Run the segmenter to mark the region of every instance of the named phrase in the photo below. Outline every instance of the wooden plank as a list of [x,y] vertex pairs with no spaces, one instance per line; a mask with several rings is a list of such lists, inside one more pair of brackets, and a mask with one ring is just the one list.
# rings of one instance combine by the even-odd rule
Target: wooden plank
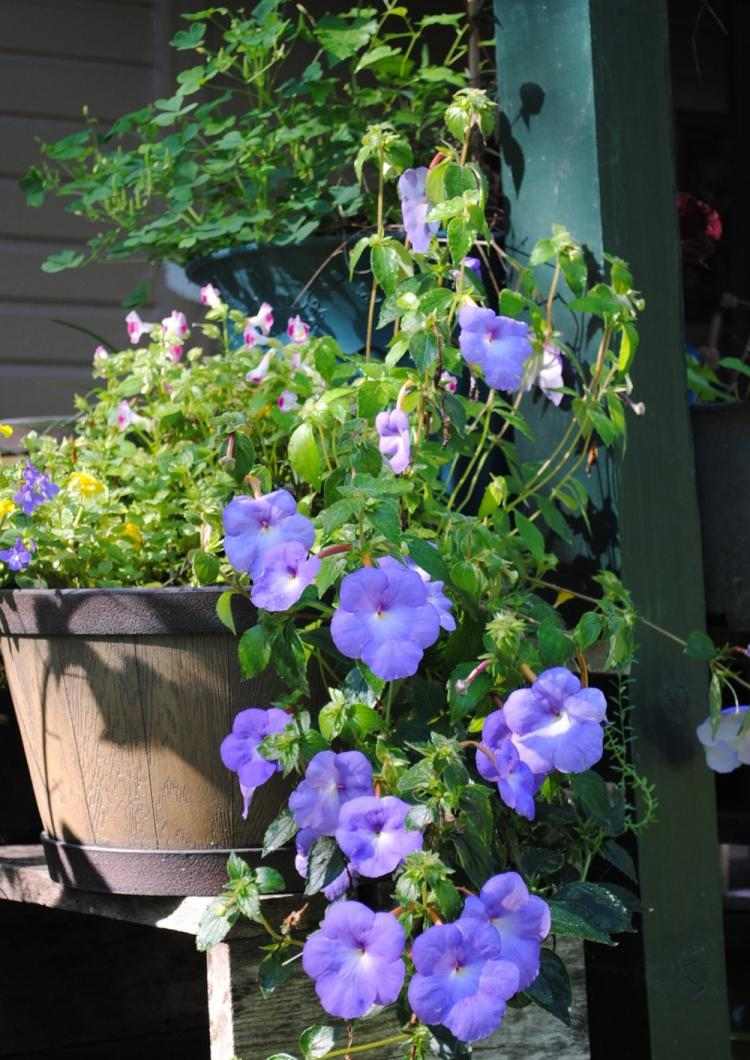
[[[152,927],[165,931],[196,935],[201,918],[214,899],[194,896],[184,898],[96,894],[64,887],[50,880],[41,846],[37,845],[0,846],[0,901],[13,902]],[[260,900],[269,903],[270,916],[278,920],[300,904],[300,895],[264,897]],[[233,928],[230,938],[261,937],[261,928],[247,921],[243,921]]]
[[0,155],[0,178],[6,177],[19,178],[31,165],[40,163],[39,142],[53,142],[81,129],[80,121],[37,118],[4,115],[0,114],[0,142],[3,146]]
[[[65,321],[77,327],[84,327],[101,336],[107,343],[125,347],[126,341],[124,319],[127,310],[120,308],[81,307],[77,310],[66,307],[42,306],[33,314],[26,308],[13,303],[0,304],[0,330],[2,337],[0,348],[0,362],[8,360],[29,366],[40,364],[74,365],[90,369],[94,350],[97,343],[96,338],[58,322]],[[147,312],[140,308],[141,314],[145,317]]]
[[0,99],[3,113],[12,115],[49,116],[57,118],[80,119],[83,106],[88,105],[90,113],[94,116],[111,121],[125,112],[141,107],[153,97],[153,82],[150,69],[142,69],[112,62],[97,67],[94,78],[91,65],[70,59],[51,57],[40,58],[11,55],[3,55],[0,64]]
[[91,385],[89,370],[74,366],[56,365],[46,366],[5,363],[0,363],[0,418],[10,418],[27,413],[36,415],[57,417],[74,412],[74,395],[88,392]]
[[0,240],[0,302],[22,302],[33,298],[35,302],[65,303],[72,305],[97,305],[113,309],[121,306],[122,299],[140,283],[149,278],[151,271],[147,264],[134,262],[99,264],[87,267],[85,272],[73,269],[54,273],[42,272],[40,266],[50,252],[60,248],[49,244],[14,242]]
[[31,55],[68,56],[78,60],[91,59],[110,60],[146,65],[152,61],[152,23],[149,8],[129,8],[103,0],[93,4],[85,0],[25,0],[20,6],[16,0],[0,0],[0,24],[3,28],[0,40],[0,52],[23,52]]
[[[313,985],[299,967],[290,982],[267,1000],[261,1000],[258,984],[259,942],[247,939],[221,943],[207,953],[208,1001],[212,1060],[232,1060],[236,1055],[245,1060],[265,1060],[272,1053],[285,1051],[297,1056],[299,1033],[308,1026],[323,1022],[338,1027],[345,1042],[344,1023],[324,1015],[315,995]],[[491,1060],[501,1057],[505,1060],[586,1060],[590,1057],[586,1024],[583,949],[580,943],[568,939],[560,951],[571,971],[574,995],[573,1026],[569,1029],[536,1006],[523,1010],[508,1009],[498,1034],[473,1046],[473,1055]],[[377,1040],[398,1032],[399,1027],[393,1010],[388,1010],[356,1028],[356,1044]],[[403,1044],[378,1049],[378,1060],[400,1060],[404,1055]]]
[[[614,5],[606,0],[565,0],[561,3],[496,0],[500,93],[508,119],[505,142],[506,184],[515,246],[528,247],[556,222],[566,224],[599,261],[604,248],[629,260],[647,300],[636,378],[636,399],[645,400],[648,416],[633,425],[619,482],[602,474],[604,496],[618,513],[623,574],[638,607],[649,618],[681,634],[704,625],[700,548],[685,390],[676,227],[665,4],[646,0]],[[729,1045],[713,781],[694,735],[695,724],[706,712],[706,675],[665,640],[645,633],[641,638],[633,690],[638,763],[655,786],[660,803],[658,822],[645,832],[639,845],[651,1060],[727,1060]],[[620,1055],[643,1056],[637,1044],[646,1014],[642,1008],[618,1023]],[[592,1048],[608,1055],[612,1041],[606,1033]],[[613,1010],[622,1003],[618,991],[612,991]],[[538,105],[529,110],[530,86]]]

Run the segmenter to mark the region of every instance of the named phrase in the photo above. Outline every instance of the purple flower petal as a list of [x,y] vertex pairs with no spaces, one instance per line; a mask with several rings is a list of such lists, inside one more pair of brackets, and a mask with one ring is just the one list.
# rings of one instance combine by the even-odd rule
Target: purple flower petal
[[464,359],[471,365],[477,365],[482,371],[487,385],[494,389],[510,392],[518,390],[523,382],[524,367],[532,352],[528,324],[502,316],[497,316],[492,310],[465,303],[459,311],[459,346]]
[[405,828],[405,821],[412,807],[398,798],[390,796],[379,798],[372,796],[364,796],[347,802],[341,809],[336,834],[337,843],[360,875],[373,878],[383,876],[395,870],[407,855],[422,848],[423,838],[419,830]]
[[297,541],[291,541],[272,550],[265,555],[262,574],[254,580],[251,596],[251,600],[257,607],[274,612],[286,611],[298,601],[304,590],[318,576],[321,562],[316,556],[309,556],[307,548]]
[[223,514],[225,534],[224,545],[226,554],[231,564],[238,570],[248,572],[255,578],[262,575],[267,555],[281,545],[294,541],[309,549],[314,542],[315,530],[311,521],[296,512],[296,502],[287,490],[278,490],[261,497],[237,496],[225,507]]
[[289,807],[298,825],[302,828],[309,828],[317,835],[333,835],[336,831],[341,807],[351,799],[372,794],[372,768],[366,757],[358,751],[341,752],[323,751],[315,755],[307,767],[304,780],[300,782],[289,798]]

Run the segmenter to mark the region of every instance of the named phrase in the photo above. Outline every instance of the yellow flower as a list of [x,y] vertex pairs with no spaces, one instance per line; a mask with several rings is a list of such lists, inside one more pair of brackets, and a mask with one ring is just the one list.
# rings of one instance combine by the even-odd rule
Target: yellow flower
[[9,499],[0,499],[0,520],[11,514],[16,508],[15,503]]
[[13,432],[13,428],[8,424],[0,423],[0,436],[4,437],[8,437],[12,436]]
[[92,497],[102,492],[105,488],[103,483],[87,472],[75,472],[70,477],[68,481],[68,486],[86,497]]
[[128,538],[136,547],[140,547],[143,542],[143,535],[139,527],[131,521],[124,524],[122,531],[122,535]]

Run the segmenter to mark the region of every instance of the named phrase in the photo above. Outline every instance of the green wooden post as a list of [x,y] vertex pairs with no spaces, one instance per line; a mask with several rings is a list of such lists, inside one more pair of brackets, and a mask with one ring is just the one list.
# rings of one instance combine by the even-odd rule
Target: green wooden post
[[[635,380],[637,400],[645,401],[648,415],[631,423],[627,454],[617,475],[612,497],[618,516],[622,574],[642,615],[681,635],[704,626],[700,540],[683,363],[680,264],[675,209],[666,10],[665,0],[495,0],[500,99],[506,119],[503,182],[510,212],[512,245],[521,249],[548,232],[553,222],[563,223],[600,261],[603,248],[628,260],[646,300]],[[693,729],[707,713],[706,674],[666,639],[642,630],[633,692],[638,764],[655,784],[660,804],[658,823],[645,833],[638,847],[644,914],[645,972],[652,1060],[729,1060],[729,1038],[713,776],[706,770]]]

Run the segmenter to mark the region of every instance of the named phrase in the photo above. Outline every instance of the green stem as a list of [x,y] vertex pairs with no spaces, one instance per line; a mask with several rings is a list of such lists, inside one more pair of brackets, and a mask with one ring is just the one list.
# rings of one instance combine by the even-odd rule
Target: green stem
[[485,419],[479,443],[473,455],[469,461],[460,480],[452,492],[447,504],[449,510],[453,507],[463,486],[473,471],[478,461],[481,459],[489,431],[495,393],[491,388],[486,402],[484,415]]
[[382,1048],[387,1046],[409,1040],[409,1035],[402,1033],[389,1036],[389,1037],[366,1043],[334,1050],[326,1054],[327,1059],[340,1056],[349,1056],[350,1054],[361,1053],[378,1048]]

